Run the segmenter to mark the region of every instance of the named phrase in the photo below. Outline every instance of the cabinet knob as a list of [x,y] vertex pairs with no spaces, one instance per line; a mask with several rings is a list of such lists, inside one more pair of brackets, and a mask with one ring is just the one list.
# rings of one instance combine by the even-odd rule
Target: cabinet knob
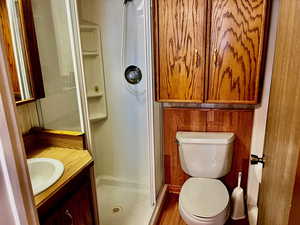
[[71,224],[69,225],[73,225],[73,217],[71,213],[70,213],[68,209],[67,211],[66,209],[65,214],[71,221]]

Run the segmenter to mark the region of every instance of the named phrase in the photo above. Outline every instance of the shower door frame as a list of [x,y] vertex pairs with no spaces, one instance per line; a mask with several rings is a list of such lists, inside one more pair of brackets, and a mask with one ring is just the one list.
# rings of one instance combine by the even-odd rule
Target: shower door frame
[[[77,91],[78,104],[81,122],[81,131],[85,133],[85,141],[87,149],[91,154],[94,159],[94,154],[92,146],[92,142],[91,129],[88,116],[89,115],[88,108],[87,96],[85,80],[84,75],[84,71],[82,55],[82,48],[81,43],[79,22],[78,11],[77,0],[65,0],[66,8],[67,10],[68,24],[71,43],[72,56],[75,64],[75,79]],[[94,213],[95,225],[100,225],[100,220],[98,206],[99,206],[98,201],[96,190],[96,180],[93,167],[90,170],[90,177],[92,185],[92,194],[94,203],[93,205],[95,206],[93,210]]]
[[153,50],[152,45],[153,41],[152,34],[152,15],[151,17],[152,1],[150,0],[144,0],[145,22],[145,48],[146,52],[145,57],[145,70],[147,74],[147,102],[148,122],[147,120],[149,135],[149,144],[148,148],[149,160],[150,185],[151,201],[152,206],[155,206],[157,202],[157,198],[156,193],[158,192],[156,189],[156,176],[155,159],[154,130],[154,102],[155,100],[153,91],[155,87],[154,86],[153,71],[154,67],[153,58]]

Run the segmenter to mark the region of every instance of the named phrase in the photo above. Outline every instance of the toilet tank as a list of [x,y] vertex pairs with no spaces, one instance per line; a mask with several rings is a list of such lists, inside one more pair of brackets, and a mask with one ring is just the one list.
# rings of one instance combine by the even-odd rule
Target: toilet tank
[[219,178],[224,176],[230,172],[232,160],[233,145],[235,137],[234,133],[222,132],[177,132],[176,137],[179,147],[179,153],[181,166],[184,172],[189,175],[193,177],[212,178]]

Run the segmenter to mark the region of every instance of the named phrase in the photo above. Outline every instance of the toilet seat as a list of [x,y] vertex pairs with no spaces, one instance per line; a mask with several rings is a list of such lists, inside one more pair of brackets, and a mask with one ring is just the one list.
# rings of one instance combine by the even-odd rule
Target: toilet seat
[[182,219],[184,220],[187,225],[224,225],[228,219],[230,210],[229,205],[228,206],[223,212],[218,215],[214,217],[208,218],[204,218],[200,217],[192,216],[183,209],[181,205],[179,205],[179,211]]
[[[224,219],[224,224],[228,217],[229,201],[229,194],[224,184],[220,181],[216,179],[202,178],[189,178],[184,184],[180,193],[179,200],[179,205],[181,213],[185,214],[185,217],[188,217],[193,220],[206,221],[211,220],[211,224],[215,224],[214,220],[223,221]],[[223,224],[218,222],[216,224]]]

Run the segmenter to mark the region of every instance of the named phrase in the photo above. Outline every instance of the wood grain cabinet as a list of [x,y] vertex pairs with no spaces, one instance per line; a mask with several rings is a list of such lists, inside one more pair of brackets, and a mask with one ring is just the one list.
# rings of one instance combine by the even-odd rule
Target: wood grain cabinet
[[171,0],[156,0],[156,14],[155,18],[156,38],[156,53],[157,75],[156,79],[157,91],[157,99],[161,101],[170,101],[203,102],[204,92],[205,57],[206,35],[206,11],[207,4],[206,0],[181,0],[177,1]]
[[[5,53],[13,86],[13,90],[17,104],[21,104],[38,99],[44,98],[45,94],[40,59],[38,50],[38,46],[34,22],[34,16],[33,16],[31,0],[0,0],[0,27],[4,37]],[[22,88],[24,93],[22,95]],[[25,92],[27,93],[25,97]]]
[[87,185],[83,185],[73,194],[72,194],[70,198],[61,202],[61,208],[55,210],[54,213],[49,216],[41,225],[94,225],[93,215],[93,211],[91,195],[91,188]]
[[72,225],[94,225],[93,216],[92,198],[91,193],[92,192],[90,187],[86,184],[87,185],[82,185],[78,191],[68,200],[66,201],[62,211],[62,213],[66,216],[72,221]]
[[176,1],[170,0],[154,0],[154,40],[156,72],[156,101],[167,102],[224,103],[253,104],[258,103],[260,84],[262,76],[264,45],[267,24],[268,0],[180,0]]
[[87,173],[81,175],[64,188],[63,190],[59,192],[42,207],[38,209],[40,220],[40,225],[95,225],[94,205],[92,194],[91,182],[87,174]]

